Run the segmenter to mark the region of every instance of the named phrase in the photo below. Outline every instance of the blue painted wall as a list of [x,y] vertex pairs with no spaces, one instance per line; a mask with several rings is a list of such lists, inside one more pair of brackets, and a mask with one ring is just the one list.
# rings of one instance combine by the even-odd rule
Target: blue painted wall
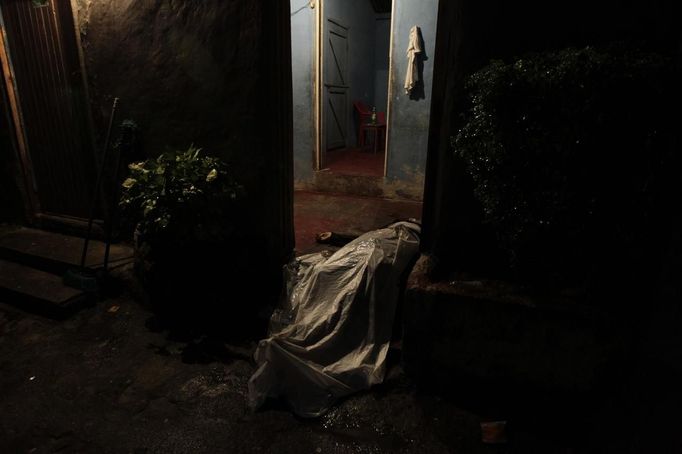
[[314,162],[315,146],[315,128],[314,123],[315,93],[314,88],[315,66],[315,26],[316,11],[308,6],[310,0],[291,0],[292,66],[294,138],[294,178],[298,181],[312,179]]
[[[350,78],[352,87],[350,100],[362,99],[370,105],[376,105],[378,111],[386,111],[388,83],[392,91],[392,109],[389,128],[389,144],[386,180],[378,190],[384,197],[421,198],[427,146],[438,4],[438,0],[394,0],[394,17],[376,14],[371,7],[371,0],[324,0],[326,17],[332,17],[349,27],[349,54],[351,58]],[[315,10],[308,7],[308,0],[291,0],[294,113],[294,168],[297,187],[315,189],[314,155],[315,135],[314,114]],[[403,87],[407,66],[406,50],[408,45],[410,29],[414,24],[421,28],[428,60],[424,61],[424,98],[414,100],[405,95]],[[355,142],[355,121],[351,105],[349,109],[351,130],[348,143],[351,147]],[[393,41],[393,67],[390,75],[387,58],[391,34]]]
[[[389,129],[389,147],[387,169],[388,180],[403,180],[422,185],[426,159],[431,98],[432,81],[438,7],[438,0],[394,0],[392,67],[391,77],[392,99]],[[414,24],[421,28],[427,59],[424,63],[423,79],[424,85],[424,98],[412,99],[404,92],[404,84],[407,67],[406,51],[409,43],[409,31]]]

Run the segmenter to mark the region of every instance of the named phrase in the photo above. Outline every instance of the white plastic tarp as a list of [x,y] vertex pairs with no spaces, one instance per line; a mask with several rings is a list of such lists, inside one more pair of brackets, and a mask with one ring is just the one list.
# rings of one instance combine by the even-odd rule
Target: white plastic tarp
[[320,253],[300,257],[287,267],[287,297],[282,308],[276,311],[271,320],[270,337],[260,342],[255,354],[257,369],[249,382],[249,400],[252,408],[259,408],[268,397],[285,399],[297,415],[304,417],[317,417],[327,411],[337,399],[382,382],[385,374],[386,362],[400,288],[400,282],[418,253],[420,229],[419,225],[411,222],[398,222],[386,228],[364,234],[330,256]]

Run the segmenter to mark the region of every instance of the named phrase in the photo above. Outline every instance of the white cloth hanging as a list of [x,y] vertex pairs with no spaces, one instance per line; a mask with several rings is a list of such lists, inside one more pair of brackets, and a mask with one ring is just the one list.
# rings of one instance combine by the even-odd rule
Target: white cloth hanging
[[404,89],[409,96],[419,80],[418,63],[417,54],[422,53],[423,51],[419,37],[420,35],[420,30],[418,26],[413,26],[410,31],[409,44],[407,51],[408,66]]

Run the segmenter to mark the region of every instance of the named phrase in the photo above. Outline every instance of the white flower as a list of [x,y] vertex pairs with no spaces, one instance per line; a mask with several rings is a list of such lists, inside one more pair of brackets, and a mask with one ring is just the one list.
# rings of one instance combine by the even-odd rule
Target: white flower
[[132,163],[128,165],[128,168],[132,171],[142,172],[144,174],[150,173],[148,172],[150,171],[144,168],[145,163],[143,160],[142,162]]
[[136,184],[137,180],[136,180],[132,178],[128,178],[123,182],[122,186],[127,189],[129,189]]

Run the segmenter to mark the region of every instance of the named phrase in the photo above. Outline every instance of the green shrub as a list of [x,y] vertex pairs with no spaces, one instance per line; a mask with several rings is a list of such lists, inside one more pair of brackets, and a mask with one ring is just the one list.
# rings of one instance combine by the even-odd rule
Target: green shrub
[[243,195],[243,189],[230,174],[225,164],[217,158],[201,155],[200,150],[192,146],[187,151],[163,153],[157,158],[135,163],[129,165],[130,174],[124,182],[120,204],[124,217],[136,224],[138,232],[151,244],[162,242],[181,247],[199,242],[216,243],[225,241],[234,231],[236,223],[235,216],[235,207]]
[[651,232],[652,223],[666,196],[663,174],[676,156],[676,100],[679,94],[675,66],[664,57],[616,47],[601,49],[588,47],[530,55],[508,64],[497,60],[471,77],[466,87],[472,104],[463,116],[463,126],[453,141],[454,152],[463,158],[474,181],[476,195],[483,207],[485,220],[497,234],[499,244],[508,256],[510,268],[523,275],[555,273],[565,279],[575,277],[577,271],[619,260],[633,260]]

